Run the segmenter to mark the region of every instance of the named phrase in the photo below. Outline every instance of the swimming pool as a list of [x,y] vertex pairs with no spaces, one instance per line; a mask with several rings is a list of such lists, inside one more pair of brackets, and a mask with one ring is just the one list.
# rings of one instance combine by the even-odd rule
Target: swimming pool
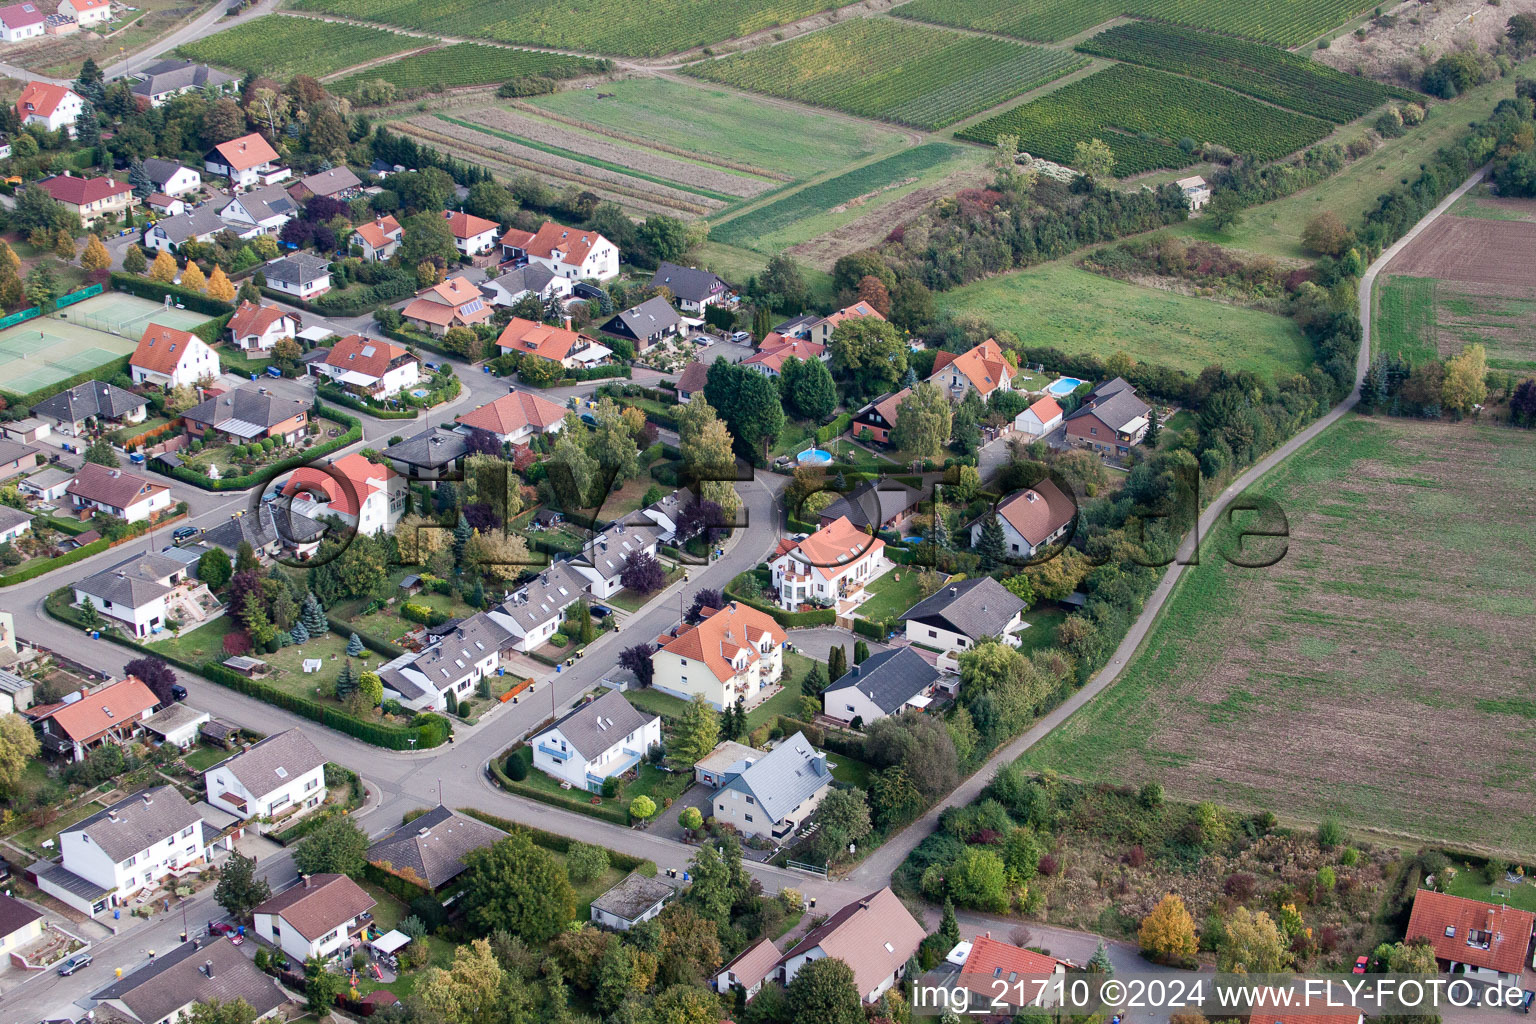
[[1049,393],[1055,395],[1064,395],[1069,394],[1085,382],[1079,379],[1070,377],[1062,377],[1050,384],[1045,390]]
[[800,452],[796,457],[798,465],[825,465],[832,462],[833,456],[829,451],[813,447]]

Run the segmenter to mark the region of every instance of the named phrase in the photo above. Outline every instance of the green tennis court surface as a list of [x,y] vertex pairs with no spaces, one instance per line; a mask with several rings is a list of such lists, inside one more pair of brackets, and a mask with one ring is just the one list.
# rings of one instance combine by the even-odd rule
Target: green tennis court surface
[[188,331],[210,319],[207,315],[120,293],[105,293],[51,314],[0,331],[0,390],[22,396],[88,371],[133,352],[147,325],[155,323]]

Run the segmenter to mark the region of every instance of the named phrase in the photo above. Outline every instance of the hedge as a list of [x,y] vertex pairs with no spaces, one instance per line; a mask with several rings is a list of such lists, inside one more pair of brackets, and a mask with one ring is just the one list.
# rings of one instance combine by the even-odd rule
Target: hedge
[[605,804],[592,804],[583,799],[562,796],[525,783],[512,780],[505,773],[503,765],[505,758],[505,753],[489,763],[491,769],[499,784],[507,791],[536,801],[624,826],[630,825],[630,817],[627,809]]
[[53,570],[85,559],[108,549],[112,544],[103,537],[62,555],[26,566],[11,574],[0,577],[0,587],[8,587],[32,580]]
[[[433,748],[446,742],[452,726],[447,719],[437,714],[421,714],[410,727],[364,721],[320,702],[292,695],[260,680],[250,679],[229,669],[216,660],[196,664],[142,644],[111,629],[102,632],[103,638],[127,648],[157,657],[183,670],[289,711],[374,745],[397,750]],[[83,628],[85,624],[69,603],[68,587],[53,592],[44,602],[46,611],[61,622]]]
[[866,755],[864,739],[856,734],[836,728],[826,728],[820,725],[806,722],[788,715],[779,715],[776,723],[784,735],[791,735],[795,732],[805,732],[808,739],[814,735],[820,738],[813,741],[817,747],[823,747],[836,753],[862,761]]
[[355,632],[365,647],[391,660],[406,653],[405,649],[367,633],[358,630],[354,627],[346,623],[338,621],[327,614],[327,622],[331,631],[347,638]]
[[832,625],[836,622],[836,609],[821,609],[809,612],[788,612],[776,606],[760,600],[742,595],[737,588],[737,580],[733,579],[725,590],[725,596],[768,614],[787,629],[792,628]]
[[303,452],[272,464],[254,473],[238,477],[225,477],[215,481],[184,466],[171,467],[156,459],[150,459],[148,465],[155,471],[201,488],[214,491],[245,490],[260,485],[291,469],[310,464],[325,456],[359,441],[363,436],[361,422],[354,417],[326,407],[317,399],[310,410],[313,417],[324,417],[346,425],[349,429],[340,436],[315,446]]
[[236,308],[232,305],[177,285],[164,283],[120,271],[111,273],[110,281],[113,289],[156,301],[162,301],[166,295],[175,296],[186,308],[215,317],[230,313]]
[[462,354],[452,352],[441,345],[438,340],[420,332],[403,329],[390,329],[381,327],[380,332],[386,337],[404,344],[424,348],[442,355],[460,359],[464,358]]
[[[572,844],[579,841],[559,834],[516,822],[473,808],[462,808],[460,812],[494,827],[510,833],[518,829],[529,834],[535,845],[562,854],[568,853]],[[603,847],[608,854],[611,867],[627,872],[637,871],[654,877],[657,869],[653,861]],[[506,759],[503,754],[494,763],[498,764]]]
[[29,408],[56,394],[94,380],[109,381],[114,377],[128,374],[132,355],[127,354],[93,369],[73,376],[23,395],[8,394],[7,403],[14,408]]
[[886,638],[884,632],[877,623],[861,618],[854,618],[853,623],[853,631],[857,634],[869,637],[878,641],[884,642]]
[[434,895],[429,888],[411,882],[399,876],[386,871],[372,863],[366,863],[364,869],[364,878],[380,887],[407,906],[418,897]]
[[[230,312],[219,315],[197,326],[191,332],[212,347],[220,342],[222,334],[234,314]],[[230,369],[230,356],[234,354],[242,366],[246,363],[242,353],[234,353],[229,350],[221,350],[219,356],[221,363],[225,369]]]
[[849,429],[853,418],[849,413],[841,413],[832,422],[821,427],[816,430],[814,436],[819,443],[825,443],[840,435]]
[[326,382],[318,382],[316,388],[316,394],[330,402],[359,411],[378,419],[417,419],[418,409],[391,409],[369,404],[347,393],[333,384]]
[[632,377],[632,371],[629,366],[610,365],[574,370],[568,370],[562,378],[544,383],[534,383],[518,377],[526,386],[542,390],[547,389],[568,386],[573,383],[622,377],[627,379]]

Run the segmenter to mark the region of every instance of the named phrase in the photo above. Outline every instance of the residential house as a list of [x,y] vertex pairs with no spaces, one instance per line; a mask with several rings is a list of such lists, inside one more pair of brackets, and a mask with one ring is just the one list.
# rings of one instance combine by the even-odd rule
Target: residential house
[[366,854],[367,862],[375,868],[433,892],[439,892],[467,869],[463,859],[472,851],[493,845],[507,837],[507,833],[476,819],[459,813],[440,805],[405,823],[372,844]]
[[208,804],[246,819],[257,818],[276,819],[307,812],[323,804],[328,792],[324,769],[327,759],[301,728],[295,727],[268,737],[248,749],[212,766],[203,774]]
[[221,207],[219,212],[226,225],[242,239],[249,239],[264,234],[277,234],[288,221],[298,214],[299,206],[280,185],[272,184],[256,188],[235,197]]
[[850,425],[850,433],[857,439],[871,441],[882,444],[889,444],[891,434],[896,425],[900,406],[911,393],[911,388],[905,388],[897,392],[881,395],[857,411]]
[[906,637],[910,642],[948,652],[964,651],[986,636],[996,636],[1015,646],[1020,642],[1017,633],[1021,628],[1025,602],[989,576],[952,581],[902,614],[906,624]]
[[40,464],[39,449],[31,445],[8,440],[0,440],[0,482],[18,474],[27,472],[35,468]]
[[34,516],[24,511],[5,505],[0,507],[0,544],[8,544],[18,539],[31,530]]
[[222,370],[215,350],[199,337],[189,332],[151,322],[146,328],[130,360],[130,374],[134,384],[152,384],[169,390],[182,385],[192,386],[201,381],[216,378]]
[[395,470],[409,481],[434,481],[444,479],[459,479],[462,459],[468,454],[467,437],[459,432],[434,427],[383,449],[382,454],[389,459]]
[[725,994],[735,989],[741,990],[744,1001],[750,1001],[761,989],[763,984],[774,973],[781,954],[771,939],[764,937],[749,946],[721,968],[713,980],[715,991]]
[[818,751],[801,732],[796,732],[765,754],[742,761],[727,770],[724,783],[712,796],[713,816],[718,822],[732,826],[745,838],[760,837],[779,843],[786,841],[808,820],[832,785],[831,767],[824,752]]
[[608,689],[595,699],[580,705],[531,738],[529,743],[533,751],[533,767],[575,788],[600,793],[606,778],[622,775],[641,764],[651,746],[661,743],[660,717],[641,713],[617,690]]
[[318,547],[327,527],[293,509],[288,503],[264,500],[256,511],[243,510],[201,533],[198,538],[200,544],[218,547],[234,558],[238,553],[242,543],[249,544],[259,560],[265,560],[287,550],[300,559],[308,559]]
[[588,581],[565,560],[551,565],[512,595],[507,601],[489,613],[492,619],[504,628],[513,639],[512,648],[522,652],[530,652],[543,645],[558,630],[567,609],[581,599]]
[[845,518],[859,531],[889,529],[900,530],[917,510],[920,503],[928,497],[924,492],[893,479],[867,480],[846,494],[840,496],[821,512],[819,526],[825,527],[840,518]]
[[956,988],[963,990],[976,1005],[1000,1009],[1005,1006],[1021,1010],[1027,1007],[1048,1007],[1057,1004],[1060,989],[1052,979],[1065,975],[1068,964],[1052,956],[992,939],[989,933],[977,937],[971,941],[959,971],[955,976]]
[[621,576],[631,557],[641,553],[654,557],[659,546],[661,531],[656,522],[642,513],[630,514],[611,524],[601,533],[591,539],[581,553],[570,561],[574,569],[589,580],[590,592],[598,599],[608,599],[623,589]]
[[529,263],[508,270],[497,277],[480,284],[480,290],[492,305],[509,306],[516,304],[525,296],[532,295],[542,303],[558,296],[562,298],[571,294],[573,283],[568,279],[558,276],[548,268],[539,264]]
[[1174,184],[1182,191],[1189,209],[1193,212],[1199,212],[1212,198],[1212,190],[1204,178],[1197,175],[1176,180]]
[[822,695],[824,713],[829,717],[847,723],[858,722],[862,725],[909,710],[921,711],[929,705],[940,681],[940,671],[909,646],[873,653],[829,685]]
[[637,351],[644,351],[653,345],[678,334],[683,322],[675,308],[659,295],[618,313],[603,324],[601,330],[606,333],[631,340]]
[[169,488],[127,471],[94,463],[84,463],[65,490],[76,512],[102,511],[131,523],[147,520],[169,508],[172,503]]
[[66,130],[73,137],[74,126],[84,107],[82,98],[69,88],[40,81],[31,81],[26,84],[16,104],[16,110],[23,126],[30,124],[38,124],[50,131]]
[[405,480],[391,468],[372,463],[358,451],[326,463],[302,466],[292,472],[282,486],[281,493],[292,500],[292,508],[315,521],[332,514],[354,526],[358,533],[377,535],[391,532],[403,513],[408,488]]
[[730,740],[722,740],[706,755],[694,763],[694,780],[712,789],[719,788],[725,781],[734,766],[748,759],[760,756],[760,752],[750,746]]
[[493,615],[481,612],[464,619],[439,635],[435,643],[419,654],[406,653],[378,670],[387,695],[415,711],[440,711],[445,709],[449,692],[458,700],[471,695],[480,680],[494,674],[500,666],[502,652],[513,649],[512,636]]
[[204,943],[195,940],[173,947],[94,994],[98,1004],[95,1018],[104,1023],[119,1019],[144,1024],[162,1024],[182,1020],[199,1003],[230,1004],[240,999],[253,1009],[256,1021],[271,1018],[290,1000],[275,978],[262,971],[226,936]]
[[958,401],[967,391],[974,390],[986,399],[996,390],[1012,390],[1012,379],[1019,372],[995,340],[989,338],[966,352],[958,354],[942,351],[938,353],[932,373],[928,379],[948,391],[952,398]]
[[32,406],[32,414],[49,422],[63,433],[79,435],[83,427],[92,422],[126,425],[143,422],[146,416],[147,402],[143,397],[105,382],[92,380],[56,394]]
[[299,314],[286,311],[278,306],[244,300],[239,305],[227,325],[233,345],[246,354],[260,357],[268,355],[278,341],[284,338],[295,339],[302,328],[302,319]]
[[343,165],[305,176],[289,186],[288,191],[296,200],[303,201],[316,197],[330,198],[345,201],[359,194],[363,186],[361,179],[351,170]]
[[701,314],[707,306],[724,304],[733,296],[730,286],[716,274],[693,267],[684,267],[665,261],[661,261],[650,283],[653,288],[666,287],[677,301],[679,307],[684,311]]
[[782,539],[770,564],[773,584],[777,592],[780,607],[794,612],[806,604],[833,608],[838,601],[855,595],[890,565],[884,557],[885,542],[857,528],[844,516],[800,540]]
[[709,367],[700,360],[694,359],[687,364],[675,382],[676,393],[679,404],[688,404],[695,394],[702,394],[706,385]]
[[96,221],[104,217],[115,217],[138,205],[139,201],[128,184],[107,176],[90,178],[78,177],[67,171],[36,182],[33,186],[46,193],[67,210],[78,215],[83,225],[88,228]]
[[773,332],[788,338],[797,338],[815,342],[825,348],[829,346],[832,334],[840,323],[850,320],[871,317],[881,320],[886,319],[873,306],[862,300],[848,307],[844,307],[825,317],[812,314],[803,314],[774,328]]
[[495,435],[502,444],[525,445],[536,435],[557,433],[564,424],[565,408],[528,390],[511,392],[456,418],[461,430],[467,433],[471,429],[483,430]]
[[1042,438],[1061,425],[1064,414],[1056,400],[1047,394],[1037,400],[1016,416],[1013,425],[1015,430],[1031,438]]
[[330,290],[331,283],[328,259],[307,253],[296,253],[288,257],[270,263],[264,269],[268,288],[304,300],[312,299]]
[[198,439],[206,439],[211,434],[221,434],[239,444],[271,437],[283,444],[292,444],[308,430],[309,405],[300,400],[285,398],[270,393],[264,394],[256,387],[243,387],[207,399],[182,414],[189,434]]
[[96,607],[99,614],[118,623],[134,637],[146,637],[161,631],[168,616],[168,599],[190,576],[184,563],[158,554],[145,553],[133,556],[109,568],[71,584],[76,603],[82,605],[88,602]]
[[811,313],[802,313],[773,327],[770,333],[777,334],[787,337],[809,339],[811,326],[823,319],[819,314]]
[[44,913],[31,904],[15,898],[8,893],[0,894],[0,955],[9,960],[9,954],[21,951],[43,935],[46,922]]
[[446,211],[442,214],[447,221],[457,250],[463,255],[474,256],[491,251],[496,246],[496,236],[500,226],[496,222],[460,211]]
[[1437,964],[1442,970],[1492,984],[1518,988],[1529,987],[1524,975],[1526,969],[1533,966],[1531,944],[1536,927],[1536,914],[1504,904],[1496,904],[1424,889],[1418,889],[1405,936],[1407,942],[1426,941],[1433,947]]
[[254,930],[259,937],[278,948],[292,960],[301,963],[312,957],[323,958],[349,946],[355,934],[368,927],[370,919],[364,917],[376,904],[375,899],[345,874],[301,875],[297,884],[256,906],[253,911]]
[[778,377],[786,360],[792,356],[803,361],[822,360],[826,352],[825,346],[819,343],[802,339],[785,338],[771,334],[764,338],[763,344],[756,353],[742,361],[741,365],[749,367],[771,378]]
[[142,728],[142,722],[151,716],[159,702],[146,685],[133,675],[89,692],[80,692],[77,699],[30,709],[28,716],[37,724],[41,747],[46,753],[74,762],[83,761],[91,750],[109,743],[120,743],[138,734]]
[[0,7],[0,38],[7,42],[17,42],[44,35],[47,14],[36,2],[27,1]]
[[212,719],[210,713],[193,708],[183,703],[174,702],[143,720],[142,725],[145,732],[159,739],[159,745],[169,745],[185,750],[197,742],[202,726]]
[[783,673],[782,646],[788,636],[770,615],[732,600],[722,609],[702,609],[703,619],[696,625],[683,624],[656,639],[658,650],[652,655],[654,688],[687,701],[697,692],[718,712],[734,705],[739,696],[750,709],[767,698]]
[[1013,493],[1000,502],[993,511],[985,514],[970,524],[969,531],[972,547],[979,545],[987,515],[997,514],[1005,540],[1005,548],[1009,558],[1021,562],[1031,558],[1040,550],[1062,539],[1077,514],[1077,504],[1052,480],[1046,477],[1033,487]]
[[74,19],[80,27],[85,28],[94,25],[108,23],[111,19],[111,0],[61,0],[57,9],[58,13]]
[[[134,73],[130,91],[134,96],[147,101],[151,107],[160,107],[174,97],[195,91],[208,92],[224,92],[238,84],[239,79],[208,66],[187,60],[172,58],[158,61]],[[74,0],[74,2],[94,2],[94,0]]]
[[52,466],[18,481],[18,489],[24,495],[46,502],[57,502],[65,496],[69,485],[75,477],[75,472],[62,466]]
[[325,357],[309,364],[311,372],[318,376],[324,376],[354,392],[376,399],[391,397],[416,386],[420,379],[420,360],[401,346],[354,334],[336,341]]
[[414,326],[440,337],[453,327],[471,327],[490,319],[492,311],[477,288],[461,275],[450,278],[423,291],[401,310],[403,318]]
[[534,233],[515,228],[506,232],[499,240],[507,260],[526,260],[546,267],[560,277],[573,281],[592,279],[606,281],[619,275],[619,251],[615,245],[597,232],[564,227],[552,221],[547,221]]
[[178,197],[200,190],[202,183],[201,175],[197,170],[187,167],[176,161],[153,158],[143,160],[144,168],[159,193],[172,197]]
[[634,872],[590,903],[590,920],[597,925],[617,931],[628,931],[643,922],[656,917],[676,892],[671,885],[659,877],[653,878]]
[[212,205],[203,205],[176,215],[162,218],[143,230],[142,239],[145,246],[153,250],[175,253],[188,241],[206,243],[231,227]]
[[[205,169],[207,173],[227,178],[233,188],[248,188],[259,183],[270,183],[268,179],[276,180],[279,173],[277,153],[261,135],[254,132],[217,145],[205,155]],[[282,171],[280,176],[286,176],[287,171]]]
[[205,844],[202,817],[174,786],[165,785],[138,792],[64,829],[57,838],[63,861],[37,873],[39,888],[88,916],[128,904],[139,892],[156,888],[167,877],[204,867],[211,852]]
[[152,217],[171,217],[178,216],[187,212],[189,207],[183,200],[158,192],[153,192],[144,199],[144,204]]
[[1078,408],[1064,417],[1068,442],[1106,456],[1126,457],[1130,449],[1141,442],[1149,425],[1153,409],[1138,397],[1133,386],[1119,377],[1094,388],[1082,401]]
[[392,215],[376,216],[375,221],[362,223],[355,229],[354,236],[365,260],[375,262],[387,261],[398,250],[403,236],[403,230],[397,219]]
[[777,969],[778,978],[787,986],[802,967],[812,960],[831,958],[842,960],[853,972],[855,985],[865,1005],[873,1004],[904,975],[907,962],[914,956],[925,935],[924,926],[913,918],[890,888],[886,887],[846,906],[811,931],[780,959]]
[[612,355],[611,350],[590,337],[570,329],[570,319],[566,318],[566,326],[562,328],[513,317],[498,337],[497,344],[501,349],[552,360],[567,368],[588,367],[604,362]]

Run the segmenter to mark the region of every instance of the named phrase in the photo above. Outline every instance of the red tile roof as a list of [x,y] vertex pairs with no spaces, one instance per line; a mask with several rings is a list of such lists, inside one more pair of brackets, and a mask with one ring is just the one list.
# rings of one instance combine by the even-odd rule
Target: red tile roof
[[563,407],[540,396],[527,392],[511,392],[456,418],[456,422],[469,427],[481,429],[500,435],[510,435],[518,433],[530,426],[537,432],[542,432],[552,425],[561,421],[565,413]]
[[52,713],[50,717],[71,741],[83,743],[88,742],[113,727],[139,718],[144,712],[153,710],[159,702],[151,690],[135,676],[128,676],[123,680],[87,694],[82,699],[62,706]]
[[444,281],[422,292],[401,311],[403,316],[443,326],[452,325],[456,319],[465,324],[475,324],[491,318],[492,311],[476,287],[472,285],[461,275]]
[[189,350],[205,343],[198,337],[188,332],[151,322],[145,330],[130,361],[131,365],[161,374],[171,375]]
[[826,956],[843,960],[853,971],[855,983],[862,999],[902,966],[915,953],[925,936],[924,929],[888,887],[846,906],[808,934],[782,958],[784,962],[805,951],[820,947]]
[[1042,424],[1047,423],[1063,415],[1063,411],[1057,402],[1049,396],[1044,396],[1028,407],[1028,411],[1034,412]]
[[397,475],[392,469],[371,463],[360,453],[353,453],[330,464],[331,473],[313,466],[305,466],[295,470],[284,484],[282,494],[291,497],[301,492],[308,492],[317,499],[328,498],[330,511],[357,516],[362,503],[374,492],[386,489],[389,480]]
[[[790,339],[771,333],[765,337],[763,345],[759,352],[743,361],[743,365],[762,365],[776,372],[780,371],[785,360],[792,356],[803,361],[818,360],[825,350],[825,346],[816,342],[800,339]],[[774,345],[769,339],[778,339],[780,343]]]
[[1434,948],[1437,960],[1457,962],[1517,975],[1531,965],[1531,939],[1536,926],[1536,915],[1530,912],[1461,897],[1420,889],[1416,896],[1405,939],[1427,938]]
[[1070,521],[1077,514],[1076,506],[1053,481],[1047,478],[1030,488],[1017,492],[998,506],[998,514],[1032,545],[1038,545]]
[[234,337],[238,338],[251,335],[263,335],[273,324],[285,317],[289,317],[298,322],[302,322],[299,314],[287,312],[275,305],[261,305],[245,300],[240,303],[227,325]]
[[683,626],[676,637],[664,635],[656,640],[661,647],[681,657],[701,662],[722,682],[730,679],[737,673],[732,664],[737,654],[746,651],[748,664],[760,658],[758,646],[766,636],[775,645],[783,643],[788,636],[774,619],[765,613],[732,601],[722,610],[704,609],[705,618],[695,626]]
[[512,228],[499,239],[502,245],[523,249],[528,255],[552,260],[557,250],[563,254],[560,261],[570,266],[580,266],[591,251],[604,237],[594,231],[586,231],[565,227],[553,221],[546,221],[535,233]]
[[947,352],[939,352],[930,380],[952,364],[985,397],[1001,384],[1012,379],[1017,370],[1004,354],[996,341],[990,338],[968,351],[957,355]]
[[84,178],[71,175],[57,175],[38,182],[37,186],[60,202],[80,206],[132,192],[131,186],[124,182],[119,182],[109,177]]
[[798,549],[807,562],[818,574],[827,579],[833,579],[840,575],[849,567],[870,556],[877,557],[884,551],[884,540],[864,534],[844,516],[822,527],[788,550]]
[[142,496],[166,490],[165,486],[154,483],[148,479],[123,470],[104,466],[97,463],[84,463],[66,489],[66,493],[87,501],[92,501],[124,510]]
[[278,160],[278,155],[269,143],[257,132],[246,135],[220,144],[214,148],[222,163],[238,171],[244,170]]
[[461,240],[467,240],[488,231],[495,231],[500,227],[496,222],[462,212],[453,212],[445,211],[444,215],[455,238]]
[[34,2],[24,2],[0,7],[0,19],[8,28],[19,28],[44,23],[48,14]]
[[396,359],[410,354],[403,347],[354,333],[334,343],[325,359],[327,365],[345,370],[353,370],[375,378],[382,378]]
[[497,344],[502,348],[532,354],[558,362],[563,361],[584,337],[580,332],[513,317],[498,338]]
[[847,320],[871,317],[882,321],[886,319],[877,310],[866,302],[860,301],[850,306],[840,309],[829,315],[825,319],[833,328]]
[[[1023,1006],[1034,1002],[1029,997],[1037,993],[1028,979],[1044,979],[1055,973],[1062,962],[1053,957],[992,939],[985,935],[975,938],[960,976],[961,986],[989,997],[996,995],[1008,1005]],[[1002,979],[1007,986],[1000,994],[996,979]],[[1017,985],[1019,979],[1025,979],[1025,985]]]
[[73,91],[65,87],[37,81],[32,81],[27,83],[16,104],[18,115],[23,119],[33,114],[45,117],[51,116],[60,104]]
[[[390,215],[360,225],[355,229],[357,234],[363,238],[373,249],[380,249],[393,240],[398,240],[398,236],[402,231],[401,226],[394,217]],[[397,236],[392,240],[391,235]]]
[[888,428],[894,428],[898,417],[899,407],[911,393],[911,388],[905,388],[875,404],[874,408],[881,416]]

